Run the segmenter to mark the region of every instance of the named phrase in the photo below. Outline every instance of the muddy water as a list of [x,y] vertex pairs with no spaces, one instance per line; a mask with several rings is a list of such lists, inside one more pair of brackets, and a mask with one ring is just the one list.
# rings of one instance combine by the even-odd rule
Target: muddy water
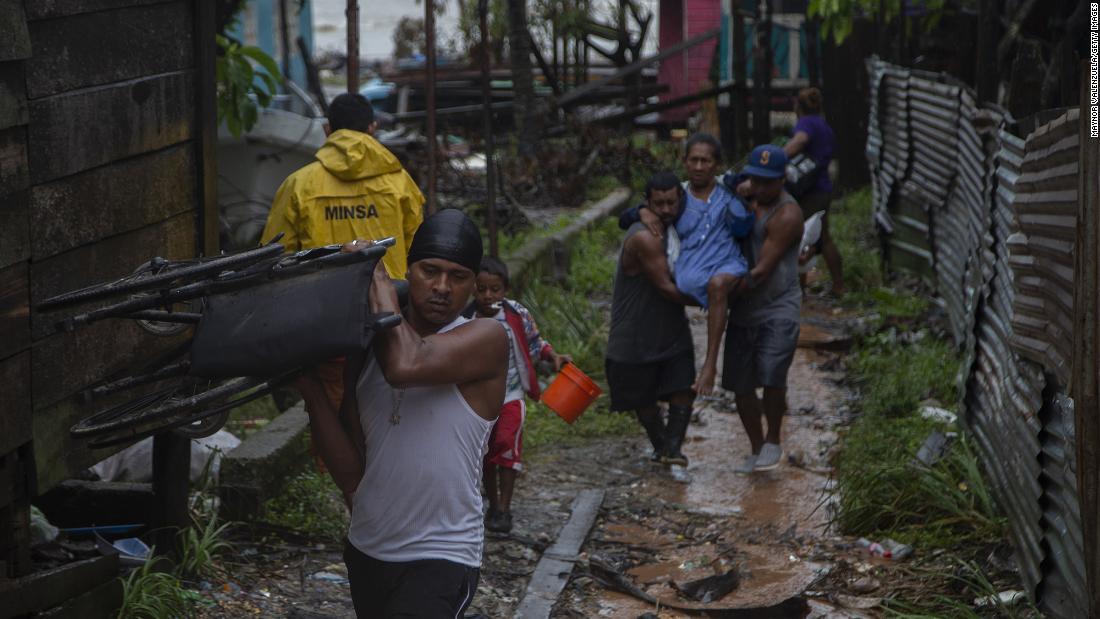
[[[621,542],[649,550],[650,557],[625,571],[642,590],[664,602],[700,608],[740,608],[770,606],[805,591],[829,566],[814,561],[809,550],[816,540],[825,536],[826,510],[820,505],[828,478],[826,455],[836,440],[833,420],[844,397],[819,367],[830,354],[800,347],[789,375],[788,414],[783,427],[783,447],[799,464],[786,461],[773,471],[740,477],[732,468],[751,451],[730,396],[701,402],[703,424],[692,424],[685,450],[691,465],[678,476],[653,468],[637,487],[693,517],[693,535],[655,530],[652,522],[632,523],[603,522],[596,534],[603,543]],[[725,571],[736,565],[741,576],[740,586],[722,599],[705,605],[688,602],[672,588],[671,581],[682,583]],[[589,609],[605,617],[633,619],[643,613],[656,611],[653,606],[624,594],[601,590]],[[704,348],[705,325],[701,313],[692,317],[699,359]],[[710,518],[713,534],[701,537],[698,532]],[[682,616],[675,611],[661,609],[660,617]],[[816,328],[812,342],[829,336]]]

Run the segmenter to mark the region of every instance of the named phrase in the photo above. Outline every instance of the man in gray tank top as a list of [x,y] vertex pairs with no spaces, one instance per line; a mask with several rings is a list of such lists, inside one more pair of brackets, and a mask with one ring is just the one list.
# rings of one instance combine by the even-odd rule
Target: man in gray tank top
[[[614,283],[610,328],[605,365],[610,392],[612,410],[634,411],[653,445],[653,460],[686,466],[687,460],[681,449],[691,415],[695,374],[693,342],[683,306],[696,302],[678,289],[671,276],[666,257],[665,240],[652,233],[644,224],[637,222],[629,227],[621,251]],[[683,190],[676,176],[670,172],[662,172],[651,178],[646,187],[647,208],[667,226],[675,222],[683,207]],[[667,401],[670,405],[667,425],[660,419],[658,401]]]
[[[725,344],[722,387],[734,392],[739,415],[751,443],[751,452],[734,471],[743,474],[772,469],[779,465],[783,454],[780,444],[781,422],[786,409],[787,376],[797,345],[800,327],[801,293],[798,270],[799,245],[803,232],[803,217],[799,205],[784,189],[787,158],[781,147],[764,145],[754,148],[743,171],[750,178],[737,188],[744,198],[751,198],[751,207],[756,216],[753,233],[747,243],[750,271],[746,281],[748,289],[731,302]],[[763,431],[762,416],[767,418],[767,434]],[[756,389],[763,387],[763,401],[757,396]]]
[[[503,325],[494,319],[464,319],[459,316],[473,290],[483,248],[477,226],[457,210],[444,210],[426,219],[413,238],[408,259],[409,302],[403,314],[386,269],[376,268],[366,311],[402,313],[403,323],[376,335],[369,351],[347,356],[344,397],[339,415],[327,405],[309,411],[311,433],[326,466],[351,506],[351,521],[345,553],[353,601],[358,617],[460,617],[476,592],[483,545],[483,526],[480,481],[488,436],[503,404],[510,342]],[[303,393],[323,394],[323,386],[314,378],[298,381]]]

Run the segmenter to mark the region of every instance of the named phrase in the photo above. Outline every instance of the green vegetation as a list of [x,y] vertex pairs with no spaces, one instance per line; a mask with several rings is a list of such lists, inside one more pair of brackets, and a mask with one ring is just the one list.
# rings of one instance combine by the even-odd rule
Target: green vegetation
[[[520,301],[533,312],[543,336],[560,352],[572,355],[577,366],[606,389],[603,370],[611,292],[617,251],[622,236],[614,220],[609,219],[582,233],[573,246],[568,276],[563,284],[534,281],[520,296]],[[525,431],[525,445],[529,454],[544,445],[573,443],[592,437],[625,435],[638,432],[637,424],[629,414],[607,412],[606,396],[602,398],[573,424],[567,424],[540,403],[533,403],[529,408]]]
[[[848,360],[850,376],[860,389],[859,411],[861,415],[846,434],[836,471],[838,507],[834,522],[847,534],[891,538],[915,542],[923,548],[952,548],[961,542],[997,540],[1004,532],[1005,522],[997,510],[979,468],[977,456],[965,436],[960,436],[951,446],[945,457],[931,466],[917,464],[913,458],[928,435],[935,431],[948,432],[954,429],[919,415],[920,402],[931,401],[953,404],[959,399],[954,380],[961,362],[953,345],[903,325],[891,326],[862,339]],[[918,303],[907,301],[897,303],[908,310]]]
[[215,557],[233,546],[224,540],[225,534],[231,523],[224,523],[218,526],[216,514],[211,513],[205,525],[196,525],[188,528],[181,532],[180,560],[177,566],[177,571],[180,575],[192,578],[209,577],[216,573]]
[[343,503],[340,491],[327,473],[318,472],[311,462],[303,472],[291,480],[283,492],[264,505],[263,512],[267,521],[290,528],[308,537],[338,544],[345,536],[349,522],[349,514]]
[[219,123],[223,123],[235,138],[252,128],[258,120],[260,107],[269,107],[283,77],[275,61],[258,47],[242,45],[220,34],[216,38],[218,52],[215,63],[215,78],[217,85],[217,118]]
[[[872,224],[873,213],[870,188],[863,188],[833,201],[829,214],[830,233],[842,256],[845,283],[853,295],[863,294],[882,286],[883,282],[878,240]],[[818,258],[819,265],[822,259]]]
[[118,614],[119,619],[160,619],[166,617],[184,617],[191,616],[196,594],[186,588],[175,573],[158,569],[168,564],[166,560],[153,560],[135,569],[121,579],[123,588],[123,602]]
[[225,539],[229,523],[218,525],[216,517],[212,510],[203,509],[207,502],[201,500],[197,502],[200,508],[192,512],[193,526],[178,532],[179,550],[179,562],[173,563],[164,557],[156,557],[122,577],[123,599],[119,614],[119,619],[159,619],[167,617],[188,617],[193,615],[195,607],[211,603],[187,584],[193,579],[215,577],[220,573],[216,560],[218,555],[232,547]]
[[[925,590],[901,589],[888,602],[888,613],[903,616],[976,616],[970,607],[974,598],[989,595],[997,590],[976,563],[1005,538],[1007,522],[998,509],[982,473],[975,448],[960,428],[919,415],[923,403],[936,403],[952,408],[960,401],[956,381],[962,358],[953,343],[936,338],[929,329],[929,297],[919,291],[886,287],[879,264],[878,246],[871,223],[869,191],[854,192],[839,202],[831,215],[833,236],[845,260],[846,283],[852,291],[843,299],[844,305],[868,318],[865,333],[846,360],[850,378],[859,390],[858,419],[842,434],[842,449],[836,462],[833,523],[844,534],[879,540],[889,537],[913,546],[925,558],[938,549],[957,568],[944,573],[942,561],[932,567],[915,567],[912,575],[926,582]],[[942,458],[926,466],[915,459],[926,438],[935,430],[950,435],[958,434]]]

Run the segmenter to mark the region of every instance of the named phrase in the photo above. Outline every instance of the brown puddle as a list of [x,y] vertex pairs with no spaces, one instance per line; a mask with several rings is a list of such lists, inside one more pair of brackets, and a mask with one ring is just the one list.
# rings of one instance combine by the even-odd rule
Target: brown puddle
[[[701,608],[747,608],[773,605],[804,592],[827,566],[805,561],[777,532],[792,530],[811,539],[823,535],[826,519],[824,509],[818,509],[828,477],[815,471],[825,467],[822,455],[836,440],[836,434],[820,419],[833,415],[841,400],[837,390],[815,366],[830,357],[813,349],[798,349],[789,377],[788,414],[784,421],[783,442],[785,452],[800,451],[810,470],[799,468],[785,460],[777,470],[745,476],[736,475],[732,468],[749,453],[749,444],[731,403],[708,401],[703,408],[704,426],[692,424],[684,450],[691,463],[687,471],[691,483],[675,483],[668,473],[657,473],[644,479],[638,490],[653,494],[691,513],[709,515],[734,525],[722,535],[721,543],[733,550],[719,559],[715,545],[677,547],[668,537],[634,524],[604,524],[600,537],[661,550],[659,560],[634,567],[626,573],[640,588],[662,601]],[[740,568],[741,585],[722,599],[707,605],[691,603],[679,596],[669,583],[698,579],[730,569],[721,559],[729,559]],[[655,612],[653,606],[624,594],[602,590],[597,600],[600,616],[634,619],[645,612]],[[679,617],[685,615],[662,608],[659,617]],[[693,322],[698,340],[703,326]],[[697,351],[704,350],[702,341],[697,342]]]

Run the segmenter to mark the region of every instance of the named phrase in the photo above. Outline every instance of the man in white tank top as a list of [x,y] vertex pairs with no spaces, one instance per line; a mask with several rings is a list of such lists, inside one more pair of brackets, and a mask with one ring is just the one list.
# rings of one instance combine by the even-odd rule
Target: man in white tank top
[[[487,439],[503,403],[510,343],[506,331],[496,319],[464,319],[459,316],[473,290],[483,248],[477,226],[457,210],[443,210],[426,220],[415,235],[408,259],[409,301],[400,326],[377,334],[369,351],[348,357],[344,398],[339,415],[331,409],[310,411],[311,430],[318,450],[353,511],[345,552],[355,609],[358,617],[461,617],[476,592],[483,545],[483,527],[480,482]],[[397,296],[385,269],[376,268],[369,297],[369,312],[400,312]],[[299,388],[321,390],[320,382],[306,378]]]

